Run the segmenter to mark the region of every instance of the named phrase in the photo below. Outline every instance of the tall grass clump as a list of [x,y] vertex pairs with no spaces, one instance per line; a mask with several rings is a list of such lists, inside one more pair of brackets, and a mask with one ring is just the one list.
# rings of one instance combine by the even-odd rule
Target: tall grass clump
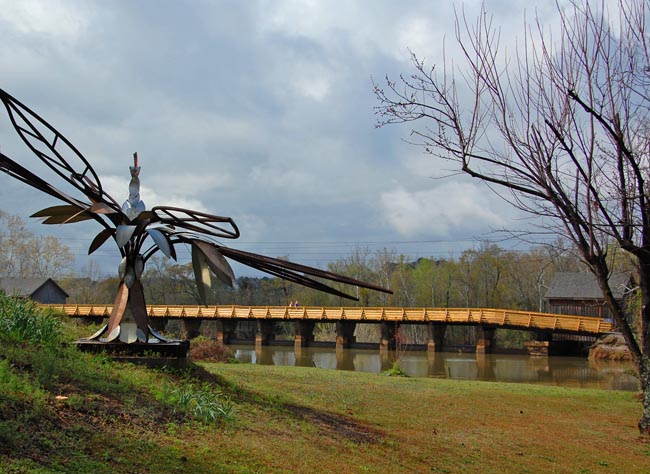
[[40,344],[51,344],[60,342],[62,334],[60,321],[50,313],[39,310],[33,301],[27,299],[12,297],[0,292],[0,338],[14,342],[22,342]]
[[222,392],[207,384],[199,385],[186,380],[178,386],[172,388],[165,383],[160,397],[164,403],[173,406],[176,413],[182,413],[186,416],[198,420],[210,423],[214,423],[221,420],[231,420],[233,412],[233,407],[232,403],[228,397],[224,396]]

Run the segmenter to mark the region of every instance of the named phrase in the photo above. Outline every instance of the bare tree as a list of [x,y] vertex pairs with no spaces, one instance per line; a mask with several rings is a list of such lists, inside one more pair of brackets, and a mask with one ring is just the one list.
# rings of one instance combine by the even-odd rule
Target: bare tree
[[28,230],[27,225],[20,217],[8,214],[0,209],[0,276],[21,278],[38,276],[43,277],[60,278],[73,267],[74,257],[69,247],[53,236],[36,236]]
[[57,237],[47,235],[33,238],[29,241],[27,249],[29,259],[32,273],[37,276],[55,278],[63,276],[65,272],[70,270],[74,261],[74,257],[69,247],[61,242]]
[[27,228],[26,224],[20,217],[7,214],[3,211],[0,211],[0,275],[7,277],[22,277],[31,276],[29,273],[27,254],[27,243],[34,237]]
[[[463,14],[456,14],[456,39],[463,56],[454,59],[465,64],[463,68],[445,58],[440,68],[428,66],[413,54],[414,73],[395,82],[388,78],[385,86],[375,85],[379,124],[418,122],[410,137],[430,154],[453,163],[455,169],[482,181],[515,206],[537,217],[547,231],[551,229],[569,238],[595,276],[638,365],[643,393],[643,413],[638,426],[642,433],[650,434],[650,196],[649,171],[650,147],[650,48],[647,28],[650,0],[622,0],[609,12],[604,3],[574,0],[566,10],[557,5],[559,25],[554,31],[537,20],[527,25],[524,37],[510,51],[500,44],[500,32],[484,9],[474,23]],[[624,317],[624,310],[614,298],[608,283],[609,269],[607,251],[613,241],[635,257],[642,299],[641,334],[635,334]]]

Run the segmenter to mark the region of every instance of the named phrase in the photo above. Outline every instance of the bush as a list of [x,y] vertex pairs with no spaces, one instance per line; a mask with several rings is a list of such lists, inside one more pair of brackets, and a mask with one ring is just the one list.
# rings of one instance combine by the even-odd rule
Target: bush
[[590,349],[589,354],[589,358],[593,360],[628,361],[632,360],[632,356],[625,340],[621,334],[609,334],[599,338]]
[[383,372],[385,374],[389,376],[406,377],[408,377],[408,374],[400,368],[399,361],[394,361],[392,367],[389,369]]
[[230,362],[234,357],[232,351],[228,348],[216,342],[216,341],[203,336],[201,336],[191,340],[190,345],[190,356],[192,360],[211,362]]

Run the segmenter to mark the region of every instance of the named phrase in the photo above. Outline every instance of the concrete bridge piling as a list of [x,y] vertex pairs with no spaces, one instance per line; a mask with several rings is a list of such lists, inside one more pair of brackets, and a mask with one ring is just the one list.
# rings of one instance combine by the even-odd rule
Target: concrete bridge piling
[[428,331],[427,346],[427,351],[433,353],[442,351],[443,347],[444,336],[447,328],[447,325],[443,323],[428,323],[427,327]]
[[477,342],[476,349],[476,353],[487,354],[491,353],[493,348],[494,343],[495,327],[490,327],[480,326],[479,333],[479,338]]
[[357,323],[353,321],[336,321],[336,348],[338,349],[349,348],[353,346],[356,341],[355,335],[354,335]]

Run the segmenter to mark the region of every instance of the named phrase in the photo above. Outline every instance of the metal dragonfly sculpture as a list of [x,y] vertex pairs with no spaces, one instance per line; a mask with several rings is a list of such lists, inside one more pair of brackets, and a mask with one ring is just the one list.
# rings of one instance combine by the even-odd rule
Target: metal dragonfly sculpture
[[277,277],[338,296],[356,300],[353,296],[330,286],[329,281],[390,293],[387,289],[338,274],[284,260],[235,249],[222,245],[217,239],[237,239],[241,234],[232,218],[213,215],[197,211],[169,206],[155,206],[148,211],[140,198],[139,164],[137,154],[130,169],[129,198],[121,205],[105,191],[97,174],[89,162],[68,139],[32,110],[0,88],[0,99],[6,108],[13,127],[26,145],[40,161],[83,197],[78,198],[64,192],[2,153],[0,153],[0,170],[22,182],[65,203],[43,209],[30,216],[43,219],[43,224],[66,224],[95,219],[103,228],[90,243],[88,251],[90,255],[110,239],[114,240],[122,257],[118,270],[120,280],[112,310],[107,323],[89,339],[105,342],[120,341],[124,343],[143,342],[155,343],[170,341],[149,326],[144,293],[140,279],[148,259],[159,251],[176,261],[176,245],[181,244],[190,245],[195,278],[202,303],[206,305],[206,294],[211,285],[212,275],[225,284],[235,286],[235,276],[227,258]]

